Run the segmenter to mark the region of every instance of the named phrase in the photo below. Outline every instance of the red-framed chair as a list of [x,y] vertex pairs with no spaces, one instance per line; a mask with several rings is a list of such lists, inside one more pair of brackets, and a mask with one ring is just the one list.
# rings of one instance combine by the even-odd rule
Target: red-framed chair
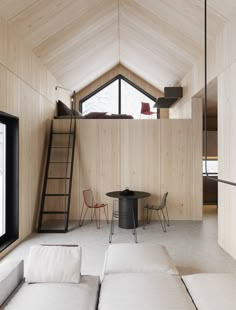
[[145,102],[141,102],[141,109],[140,113],[144,115],[150,115],[157,114],[157,112],[154,112],[150,110],[150,104]]
[[[98,204],[100,203],[95,202],[93,194],[91,189],[87,189],[87,190],[82,191],[83,195],[83,204],[81,213],[79,226],[82,226],[86,215],[89,208],[90,210],[91,208],[91,220],[92,222],[95,216],[96,224],[97,228],[100,229],[100,209],[103,208],[104,208],[105,218],[106,216],[107,223],[109,223],[108,218],[108,204],[102,204],[104,203]],[[98,215],[97,213],[98,211]]]

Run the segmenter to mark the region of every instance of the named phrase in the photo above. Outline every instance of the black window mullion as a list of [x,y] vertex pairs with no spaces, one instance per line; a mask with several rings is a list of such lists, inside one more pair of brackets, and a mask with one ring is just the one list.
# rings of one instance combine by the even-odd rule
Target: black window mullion
[[118,92],[118,114],[121,114],[121,78],[119,77]]

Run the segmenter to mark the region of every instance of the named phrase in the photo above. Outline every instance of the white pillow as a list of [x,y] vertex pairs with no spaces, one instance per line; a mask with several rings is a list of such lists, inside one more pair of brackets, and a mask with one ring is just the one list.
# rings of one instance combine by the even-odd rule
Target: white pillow
[[178,275],[178,272],[174,264],[165,247],[155,244],[131,244],[125,243],[123,244],[114,244],[110,245],[106,253],[104,265],[104,270],[101,279],[105,274],[118,273],[130,273],[134,272],[139,273],[156,272],[160,272],[173,275]]
[[51,246],[45,245],[39,245],[30,247],[30,252],[27,260],[26,267],[25,280],[30,283],[41,282],[52,282],[56,283],[61,282],[75,283],[79,283],[80,279],[81,263],[81,247],[77,246],[65,246],[67,245],[59,246],[55,245]]

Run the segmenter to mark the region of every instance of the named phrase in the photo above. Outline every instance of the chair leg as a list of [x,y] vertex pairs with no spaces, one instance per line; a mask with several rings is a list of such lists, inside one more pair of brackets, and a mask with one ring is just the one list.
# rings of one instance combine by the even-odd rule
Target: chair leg
[[169,214],[168,213],[167,205],[165,205],[165,209],[166,213],[165,221],[167,226],[170,226]]
[[[100,229],[100,208],[96,208],[94,208],[95,216],[96,223],[97,229]],[[97,216],[97,209],[98,209],[99,214],[98,215],[98,219]]]
[[107,207],[107,212],[106,209],[106,205],[104,205],[104,211],[107,223],[108,224],[109,224],[108,215],[108,204]]
[[93,221],[94,215],[94,210],[95,209],[91,208],[91,223]]
[[83,204],[80,218],[79,226],[82,226],[86,215],[88,210],[88,207],[85,211],[84,215],[83,217],[84,204],[83,202]]
[[110,227],[109,242],[110,244],[112,241],[112,236],[114,233],[114,225],[113,218],[114,210],[114,206],[113,204],[113,209],[111,221]]
[[[164,232],[166,232],[165,220],[164,217],[162,221],[161,217],[159,213],[160,210],[157,210],[157,212],[161,225]],[[163,215],[163,210],[162,213]]]
[[153,210],[151,208],[150,215],[150,216],[147,223],[150,224],[151,222],[152,212]]
[[134,239],[135,243],[138,243],[137,236],[136,226],[135,223],[134,208],[132,208],[133,214],[133,231]]
[[149,211],[147,207],[146,210],[146,222],[145,219],[145,214],[144,217],[143,224],[144,222],[143,226],[143,229],[146,229],[146,225],[148,224],[148,211]]

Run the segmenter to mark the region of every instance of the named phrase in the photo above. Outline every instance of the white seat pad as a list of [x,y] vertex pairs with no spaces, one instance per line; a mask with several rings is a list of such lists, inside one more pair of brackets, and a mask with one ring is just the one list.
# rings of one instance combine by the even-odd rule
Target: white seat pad
[[41,283],[31,284],[25,283],[18,291],[9,302],[4,309],[11,310],[50,310],[54,309],[59,310],[76,310],[80,309],[87,310],[92,310],[96,309],[97,298],[99,289],[99,277],[91,276],[82,276],[79,284],[67,283]]
[[114,244],[110,245],[106,253],[104,264],[104,272],[102,275],[102,278],[104,274],[118,273],[122,273],[145,272],[143,273],[151,272],[151,273],[155,272],[168,273],[166,274],[178,275],[178,272],[174,264],[165,247],[155,244],[131,244],[125,243],[123,244]]
[[185,276],[182,277],[185,284],[190,294],[193,299],[196,306],[199,310],[223,310],[221,309],[230,310],[236,310],[236,275],[232,273],[233,274],[210,274],[204,273],[202,274],[197,274]]
[[105,276],[102,283],[100,294],[99,305],[98,310],[143,310],[145,309],[150,310],[196,310],[187,291],[179,277],[160,273],[159,274],[143,273],[124,273],[122,274],[110,274]]

